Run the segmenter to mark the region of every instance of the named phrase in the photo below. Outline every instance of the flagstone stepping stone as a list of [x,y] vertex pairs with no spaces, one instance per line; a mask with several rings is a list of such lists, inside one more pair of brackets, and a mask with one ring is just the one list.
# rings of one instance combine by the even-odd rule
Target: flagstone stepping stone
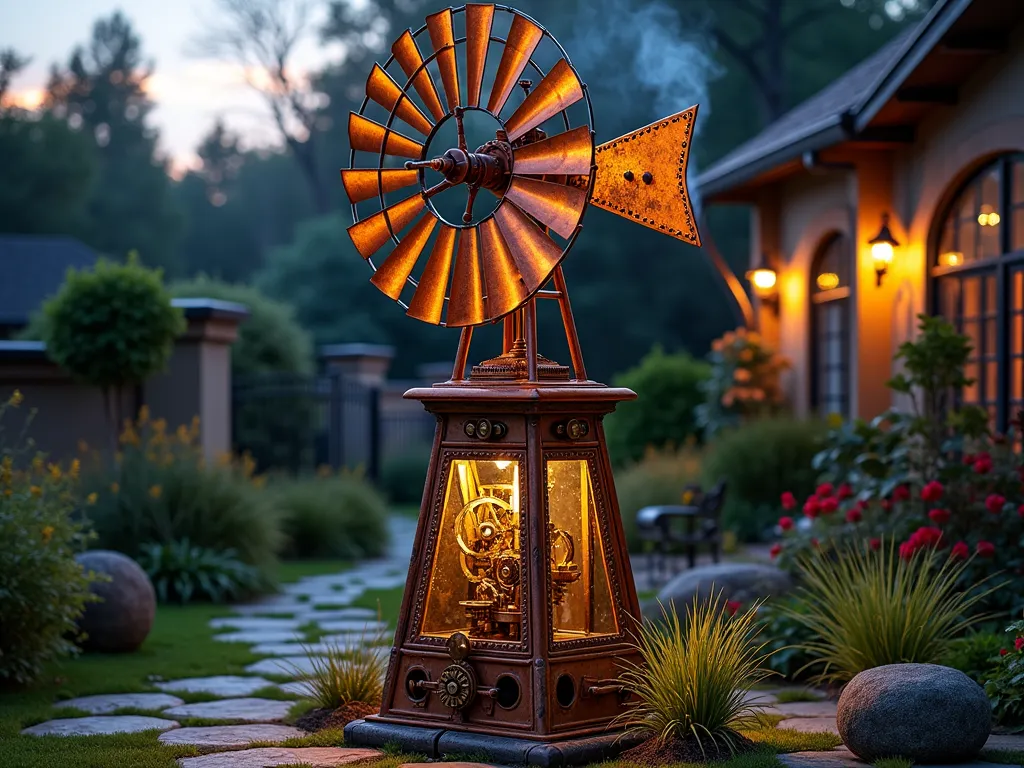
[[816,701],[814,702],[793,702],[776,704],[775,709],[788,718],[825,717],[836,717],[837,707],[836,702],[830,701]]
[[188,717],[233,720],[241,720],[253,722],[271,722],[283,720],[295,702],[256,698],[233,698],[197,703],[185,704],[166,710],[164,714],[174,717]]
[[309,697],[313,695],[313,688],[311,683],[307,680],[299,680],[281,684],[278,686],[283,692],[304,697]]
[[793,730],[806,733],[825,732],[830,732],[838,735],[838,729],[835,717],[795,717],[781,721],[777,728],[784,729]]
[[230,609],[235,613],[241,615],[284,614],[310,610],[310,604],[297,600],[293,595],[274,595],[254,602],[235,605]]
[[1013,735],[1009,734],[996,734],[990,735],[986,743],[985,748],[990,749],[1024,751],[1024,734]]
[[130,716],[92,716],[51,720],[23,729],[21,734],[36,736],[48,736],[52,735],[69,736],[101,735],[119,733],[132,733],[153,730],[166,730],[180,728],[176,721],[160,718],[132,715]]
[[302,619],[294,618],[289,619],[281,618],[251,617],[223,617],[213,619],[209,622],[209,626],[216,629],[228,628],[243,631],[278,631],[297,630],[303,623]]
[[243,747],[255,742],[279,743],[292,738],[306,737],[306,732],[294,727],[277,724],[253,723],[253,724],[195,727],[185,727],[165,732],[158,737],[161,743],[172,745],[191,745],[202,748]]
[[316,747],[296,748],[270,747],[210,754],[197,757],[179,759],[178,764],[184,768],[271,768],[275,766],[295,765],[299,764],[316,768],[333,768],[355,762],[379,757],[380,753],[375,750],[356,748],[332,747]]
[[777,704],[777,699],[775,695],[766,691],[755,691],[749,691],[744,694],[744,702],[755,707],[771,707]]
[[333,646],[318,642],[316,643],[266,643],[253,646],[249,649],[253,654],[264,656],[290,656],[310,653],[315,654],[324,654],[330,651]]
[[[835,750],[823,752],[805,752],[786,754],[780,754],[776,757],[788,768],[867,768],[868,764],[854,756],[848,749],[841,747]],[[932,765],[928,768],[997,768],[998,764],[978,760],[959,764]]]
[[341,593],[340,592],[329,595],[312,596],[306,608],[313,607],[327,609],[336,609],[348,607],[352,602],[361,596],[361,592],[349,593]]
[[302,641],[304,634],[298,631],[260,630],[250,630],[214,635],[212,639],[222,642],[253,643],[251,644],[279,642]]
[[[313,659],[308,656],[295,656],[267,658],[246,667],[246,671],[253,674],[262,675],[266,674],[295,677],[303,675],[310,675],[313,671]],[[312,657],[321,662],[325,661],[324,657]]]
[[270,681],[261,677],[224,675],[218,676],[190,678],[161,682],[156,684],[161,690],[168,691],[196,693],[204,693],[220,697],[246,696],[266,687],[275,685]]
[[128,708],[151,710],[161,710],[179,705],[184,703],[182,699],[168,694],[160,693],[129,693],[127,694],[106,694],[86,696],[55,702],[54,706],[60,708],[72,708],[88,712],[95,715],[108,714],[119,709]]
[[346,608],[334,609],[313,610],[300,614],[296,617],[304,623],[324,621],[333,621],[347,619],[368,619],[373,620],[377,618],[377,612],[369,608],[350,607]]
[[358,633],[364,633],[368,636],[387,630],[387,624],[381,621],[359,620],[336,620],[334,621],[317,621],[318,626],[322,629],[329,632]]

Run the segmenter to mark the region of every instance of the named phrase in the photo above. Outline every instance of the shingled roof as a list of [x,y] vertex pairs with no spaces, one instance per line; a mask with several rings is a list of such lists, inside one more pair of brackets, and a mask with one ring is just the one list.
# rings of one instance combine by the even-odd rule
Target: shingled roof
[[0,273],[4,276],[0,283],[0,325],[26,325],[32,313],[38,310],[44,301],[58,290],[64,279],[69,266],[78,269],[94,266],[98,255],[78,240],[68,237],[20,235],[0,235]]

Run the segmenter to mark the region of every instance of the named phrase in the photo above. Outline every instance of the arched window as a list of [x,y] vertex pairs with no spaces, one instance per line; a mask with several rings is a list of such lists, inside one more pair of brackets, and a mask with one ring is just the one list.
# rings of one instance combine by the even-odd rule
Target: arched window
[[1024,154],[1001,156],[980,169],[959,191],[940,219],[932,261],[933,289],[932,293],[933,311],[949,320],[959,331],[970,339],[973,349],[965,374],[975,381],[961,392],[962,402],[985,407],[996,429],[1004,430],[1017,411],[1024,406],[1024,238]]
[[850,408],[850,272],[853,258],[850,238],[843,233],[834,233],[823,240],[812,264],[810,293],[811,299],[811,358],[812,364],[811,393],[812,405],[824,417],[834,413],[847,418]]

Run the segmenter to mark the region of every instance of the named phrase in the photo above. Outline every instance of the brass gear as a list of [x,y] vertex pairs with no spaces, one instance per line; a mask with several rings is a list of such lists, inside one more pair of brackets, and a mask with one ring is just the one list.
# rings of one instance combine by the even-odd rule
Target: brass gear
[[476,678],[472,668],[465,664],[457,663],[449,666],[443,670],[439,679],[438,695],[442,704],[453,709],[463,710],[475,699],[477,689]]

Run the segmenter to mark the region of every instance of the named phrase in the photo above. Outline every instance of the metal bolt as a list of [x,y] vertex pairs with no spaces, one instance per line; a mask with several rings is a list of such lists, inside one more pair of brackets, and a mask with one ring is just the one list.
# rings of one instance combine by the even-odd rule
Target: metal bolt
[[650,185],[653,181],[653,175],[649,172],[644,172],[642,179],[644,183]]
[[634,175],[632,171],[631,170],[627,170],[623,175],[625,180],[632,182],[634,179]]

